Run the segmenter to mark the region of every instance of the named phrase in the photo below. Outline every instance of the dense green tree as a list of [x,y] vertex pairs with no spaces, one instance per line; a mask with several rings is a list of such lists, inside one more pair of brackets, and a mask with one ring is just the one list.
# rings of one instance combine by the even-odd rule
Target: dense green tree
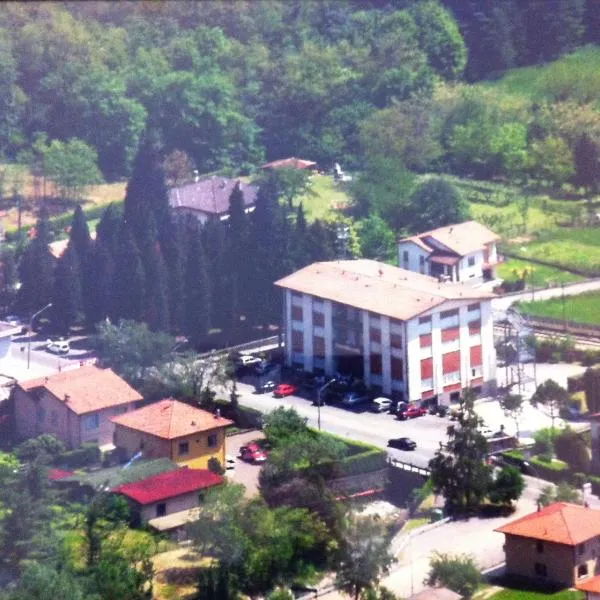
[[96,231],[97,235],[96,240],[96,244],[102,244],[109,253],[113,260],[116,258],[118,249],[123,218],[118,208],[115,204],[109,204],[105,210],[101,218],[96,227]]
[[88,186],[102,182],[102,178],[97,166],[97,156],[96,151],[82,140],[74,138],[64,142],[54,139],[44,151],[44,172],[56,185],[60,194],[64,199],[77,200],[82,200]]
[[430,561],[430,570],[425,581],[427,585],[436,587],[441,586],[446,587],[459,594],[464,598],[471,598],[481,584],[482,578],[480,571],[472,557],[468,555],[451,555],[444,553],[435,552]]
[[585,440],[581,434],[568,427],[557,434],[554,441],[554,445],[557,458],[568,463],[571,468],[574,472],[583,473],[588,473],[590,470],[590,450]]
[[597,193],[600,188],[600,150],[597,142],[588,135],[584,133],[576,142],[574,149],[575,172],[574,181],[576,184],[587,189],[589,193]]
[[55,568],[46,565],[33,562],[26,567],[15,589],[6,596],[6,600],[45,600],[51,598],[60,598],[66,600],[85,600],[92,597],[86,595],[80,583],[74,574],[68,570]]
[[542,139],[532,142],[530,151],[531,173],[533,177],[559,186],[569,181],[575,173],[574,158],[573,153],[567,142],[562,138],[554,136],[549,136]]
[[15,251],[10,248],[5,248],[0,253],[0,306],[5,312],[10,310],[14,303],[17,296],[18,270]]
[[91,248],[92,242],[86,218],[81,205],[77,205],[74,212],[69,234],[69,245],[74,248],[79,258],[84,264],[87,259],[87,256]]
[[561,407],[567,406],[570,400],[568,392],[552,379],[548,379],[539,385],[530,400],[531,404],[535,407],[541,405],[548,411],[551,419],[551,428],[554,429],[555,420],[559,415]]
[[415,4],[411,11],[419,31],[420,46],[424,49],[427,54],[429,63],[439,74],[448,79],[456,79],[461,76],[465,68],[467,60],[467,51],[456,22],[449,11],[443,8],[437,0],[428,0]]
[[555,502],[566,502],[574,504],[583,504],[583,500],[581,492],[576,488],[571,486],[565,482],[560,482],[557,486],[549,485],[543,488],[537,500],[538,504],[543,507],[547,506]]
[[75,246],[67,248],[57,263],[54,274],[54,288],[52,298],[52,326],[62,333],[68,333],[71,326],[75,324],[80,317],[83,307],[81,282],[82,278],[79,260]]
[[18,83],[18,74],[17,62],[14,52],[13,41],[8,29],[2,28],[0,32],[0,84],[0,155],[5,156],[7,152],[18,143],[18,139],[22,134],[22,116],[26,98]]
[[455,186],[441,178],[434,178],[426,181],[417,189],[410,199],[409,218],[411,230],[415,232],[421,232],[456,223],[461,223],[470,217],[469,205]]
[[383,219],[376,214],[374,214],[358,222],[357,228],[360,239],[361,250],[361,254],[364,258],[368,258],[385,262],[393,261],[396,251],[396,237],[393,231]]
[[47,213],[42,212],[34,230],[34,236],[22,255],[19,265],[19,276],[21,283],[18,293],[17,299],[19,307],[25,312],[31,314],[51,302],[54,279],[54,259],[48,247],[50,240],[50,231]]
[[518,394],[511,394],[509,393],[499,398],[499,404],[505,415],[514,421],[517,440],[519,437],[519,425],[524,407],[524,400],[522,396]]
[[480,431],[481,420],[474,409],[474,395],[470,389],[462,395],[457,424],[448,427],[448,441],[444,450],[438,450],[430,463],[432,484],[437,493],[443,493],[449,511],[458,511],[471,508],[479,504],[488,494],[491,481],[491,468],[486,464],[487,446],[485,438]]
[[21,443],[15,450],[15,455],[20,461],[30,462],[39,461],[49,463],[58,458],[59,455],[66,450],[64,443],[55,436],[50,434],[42,434],[34,438],[31,438]]
[[208,275],[205,253],[200,234],[196,227],[192,227],[188,249],[185,268],[185,330],[188,336],[197,344],[201,343],[205,340],[211,325],[211,281]]
[[389,551],[389,542],[383,524],[374,517],[354,516],[348,523],[344,531],[342,545],[337,559],[336,572],[336,587],[351,596],[353,600],[357,600],[366,589],[375,587],[378,583],[381,576],[388,571],[393,559]]
[[511,465],[504,465],[495,476],[490,488],[489,497],[492,502],[509,505],[514,501],[518,500],[522,493],[525,487],[525,483],[522,475],[519,469]]
[[142,320],[144,309],[146,283],[140,253],[129,222],[122,227],[114,267],[112,298],[112,319],[123,319]]
[[105,243],[101,241],[97,241],[94,246],[92,251],[88,254],[87,269],[87,291],[84,295],[84,305],[86,322],[90,325],[93,325],[112,314],[111,308],[112,302],[112,293],[114,277],[114,262],[112,254]]

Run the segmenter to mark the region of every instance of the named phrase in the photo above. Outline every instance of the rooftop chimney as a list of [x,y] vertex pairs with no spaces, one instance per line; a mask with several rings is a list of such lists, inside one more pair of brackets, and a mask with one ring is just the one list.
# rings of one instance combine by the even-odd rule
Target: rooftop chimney
[[65,403],[68,403],[70,399],[70,395],[65,393],[64,398]]
[[191,422],[191,426],[193,427],[196,426],[196,423],[193,419]]
[[221,415],[220,413],[220,409],[218,408],[217,407],[215,414],[215,418],[218,419],[219,419]]

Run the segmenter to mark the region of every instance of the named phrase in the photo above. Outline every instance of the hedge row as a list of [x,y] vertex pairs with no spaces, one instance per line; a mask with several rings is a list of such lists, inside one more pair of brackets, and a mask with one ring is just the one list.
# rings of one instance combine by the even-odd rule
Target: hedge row
[[357,475],[381,470],[387,468],[387,454],[383,451],[379,449],[373,449],[361,453],[348,456],[341,460],[340,469],[341,476],[346,476]]
[[59,464],[69,468],[78,468],[95,465],[100,462],[101,457],[101,453],[100,449],[96,444],[86,443],[74,450],[65,452],[59,455],[58,460]]

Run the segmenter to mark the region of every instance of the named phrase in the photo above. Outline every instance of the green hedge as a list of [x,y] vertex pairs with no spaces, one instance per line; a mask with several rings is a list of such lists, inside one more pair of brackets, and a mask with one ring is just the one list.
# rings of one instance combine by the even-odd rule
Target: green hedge
[[387,465],[387,454],[383,451],[379,449],[373,449],[359,454],[355,454],[342,459],[340,467],[341,476],[347,476],[363,474],[384,469]]
[[100,448],[96,444],[85,443],[81,447],[74,450],[65,452],[60,455],[59,456],[58,460],[60,464],[70,468],[77,468],[94,465],[100,462],[101,456]]
[[573,478],[573,473],[566,462],[560,461],[547,462],[542,460],[537,456],[533,456],[527,460],[533,467],[540,478],[550,481],[554,483],[559,483],[564,481],[571,482]]

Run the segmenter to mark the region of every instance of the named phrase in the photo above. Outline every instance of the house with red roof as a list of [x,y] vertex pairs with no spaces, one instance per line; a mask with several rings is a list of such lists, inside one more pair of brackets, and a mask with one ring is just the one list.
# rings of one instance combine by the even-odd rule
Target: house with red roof
[[600,591],[600,587],[595,576],[598,571],[598,559],[600,552],[600,510],[564,502],[557,502],[528,515],[515,520],[495,530],[505,535],[506,573],[511,575],[567,587],[596,586],[596,590]]
[[93,365],[87,365],[76,369],[63,371],[49,376],[18,382],[14,389],[14,410],[16,430],[19,439],[23,440],[35,437],[41,434],[52,434],[59,438],[71,449],[76,448],[85,443],[94,443],[102,447],[112,447],[114,428],[111,417],[134,410],[143,398],[137,391],[110,369],[103,369]]
[[401,268],[449,281],[478,283],[495,279],[496,275],[496,267],[501,261],[496,246],[500,237],[482,224],[472,220],[461,223],[450,225],[397,240],[398,264]]
[[194,508],[200,504],[205,490],[224,483],[224,478],[206,469],[197,469],[181,468],[175,470],[161,473],[139,481],[123,484],[110,490],[114,493],[124,496],[130,505],[134,523],[146,523],[152,519],[165,516]]
[[220,416],[179,401],[168,398],[111,419],[115,426],[114,443],[121,453],[122,458],[128,459],[139,453],[146,459],[165,457],[179,464],[198,469],[206,469],[211,458],[217,458],[221,465],[225,465],[225,430],[234,422]]

